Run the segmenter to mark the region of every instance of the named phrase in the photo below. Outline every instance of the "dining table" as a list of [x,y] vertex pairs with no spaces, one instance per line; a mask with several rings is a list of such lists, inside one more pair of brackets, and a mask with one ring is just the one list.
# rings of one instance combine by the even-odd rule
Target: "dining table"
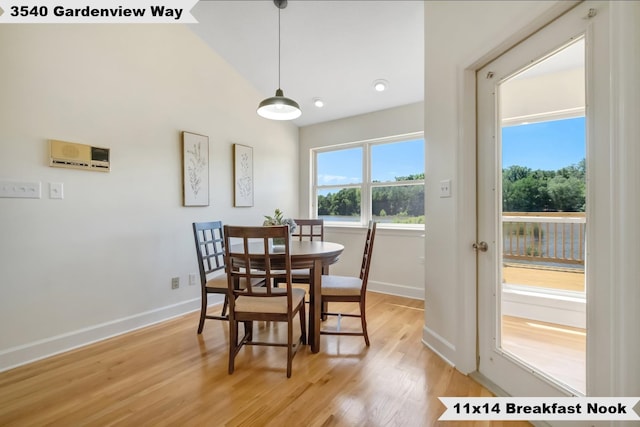
[[[308,332],[308,341],[312,353],[318,353],[320,349],[321,302],[321,291],[322,273],[328,271],[328,266],[337,262],[344,249],[342,244],[324,241],[303,241],[291,240],[289,245],[292,269],[310,269],[309,295],[310,299],[309,309]],[[259,242],[255,247],[257,254],[265,249]],[[250,244],[250,252],[253,252],[252,247],[255,244]],[[271,249],[277,252],[277,249]]]

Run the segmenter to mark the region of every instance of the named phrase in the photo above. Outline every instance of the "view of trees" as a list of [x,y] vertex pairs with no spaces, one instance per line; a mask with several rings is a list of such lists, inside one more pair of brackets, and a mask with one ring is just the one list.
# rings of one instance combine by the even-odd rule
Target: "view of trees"
[[541,212],[548,211],[585,212],[585,158],[577,164],[565,167],[556,171],[533,170],[526,167],[514,165],[503,170],[503,212]]
[[[515,165],[503,169],[503,212],[544,212],[548,211],[585,212],[585,158],[577,164],[568,166],[555,171],[533,170],[527,167]],[[372,211],[374,216],[383,216],[398,217],[399,222],[424,222],[424,185],[401,185],[397,186],[388,186],[372,187]],[[359,188],[345,188],[336,192],[318,196],[318,216],[360,216],[361,194]],[[424,173],[395,178],[396,182],[424,180]]]
[[[403,185],[401,186],[388,186],[374,187],[372,191],[372,209],[374,216],[390,216],[421,217],[424,222],[424,185]],[[334,193],[318,196],[318,216],[324,216],[328,215],[335,216],[360,216],[361,197],[360,190],[355,188],[346,188]],[[395,178],[395,182],[424,180],[424,173]]]

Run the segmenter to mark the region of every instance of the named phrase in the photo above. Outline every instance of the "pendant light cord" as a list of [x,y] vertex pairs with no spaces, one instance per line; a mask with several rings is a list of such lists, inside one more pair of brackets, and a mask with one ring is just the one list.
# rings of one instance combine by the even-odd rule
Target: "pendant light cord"
[[281,81],[280,83],[281,78],[280,73],[281,75],[281,23],[280,25],[281,10],[282,9],[278,8],[278,88],[281,88]]

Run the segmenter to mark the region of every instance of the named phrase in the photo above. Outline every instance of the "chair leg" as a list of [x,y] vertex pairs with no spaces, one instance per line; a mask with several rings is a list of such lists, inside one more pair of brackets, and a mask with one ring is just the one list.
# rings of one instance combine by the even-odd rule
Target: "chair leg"
[[287,330],[288,328],[287,335],[287,378],[291,377],[292,366],[293,350],[293,320],[289,313],[289,319],[287,323]]
[[201,310],[199,324],[197,332],[199,334],[201,334],[203,330],[206,315],[207,307],[207,293],[203,293],[201,299]]
[[242,323],[244,324],[244,326],[245,338],[247,342],[251,342],[253,337],[253,322],[251,321],[246,321]]
[[235,356],[237,352],[238,330],[238,322],[234,320],[230,319],[229,324],[229,350],[228,373],[231,374],[234,372],[234,364]]
[[305,345],[307,344],[307,339],[306,320],[305,322],[306,316],[306,307],[305,309],[306,304],[303,302],[301,305],[300,311],[299,316],[300,314],[300,323],[302,338],[302,344]]
[[367,331],[367,326],[365,310],[365,301],[363,300],[361,301],[360,302],[360,307],[361,321],[362,329],[366,345],[366,346],[370,346],[370,343]]
[[326,321],[327,319],[327,315],[325,314],[323,314],[328,312],[328,302],[324,300],[322,300],[321,305],[321,321]]
[[221,316],[226,316],[226,314],[228,306],[228,297],[225,295],[222,311]]

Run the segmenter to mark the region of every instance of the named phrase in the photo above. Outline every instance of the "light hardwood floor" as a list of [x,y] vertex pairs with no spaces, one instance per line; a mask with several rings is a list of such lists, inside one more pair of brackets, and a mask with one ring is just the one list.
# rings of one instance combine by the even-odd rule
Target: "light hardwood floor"
[[[285,378],[286,362],[283,348],[250,347],[242,349],[236,360],[236,369],[234,375],[227,375],[227,324],[221,321],[207,321],[202,336],[196,335],[197,312],[5,372],[0,374],[0,426],[342,426],[515,426],[530,426],[525,422],[437,422],[444,409],[438,396],[492,396],[487,390],[449,366],[421,343],[424,314],[422,301],[370,293],[367,302],[371,347],[367,349],[361,337],[321,336],[321,353],[313,354],[303,347],[294,359],[292,379]],[[283,333],[283,326],[261,324],[258,328],[261,334],[275,335]],[[344,310],[351,306],[338,305],[334,307]]]

